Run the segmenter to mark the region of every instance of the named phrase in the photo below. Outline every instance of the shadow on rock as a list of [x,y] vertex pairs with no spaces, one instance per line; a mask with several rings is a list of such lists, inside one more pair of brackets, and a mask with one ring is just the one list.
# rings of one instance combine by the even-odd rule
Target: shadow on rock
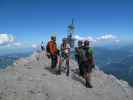
[[52,69],[49,67],[47,67],[43,68],[47,70],[51,73],[57,75],[57,70],[56,69]]
[[71,69],[71,73],[72,72],[77,75],[79,75],[79,69],[77,68],[75,69]]
[[70,71],[74,72],[72,74],[72,79],[79,82],[84,85],[85,84],[83,79],[79,74],[79,70],[77,69],[73,70]]

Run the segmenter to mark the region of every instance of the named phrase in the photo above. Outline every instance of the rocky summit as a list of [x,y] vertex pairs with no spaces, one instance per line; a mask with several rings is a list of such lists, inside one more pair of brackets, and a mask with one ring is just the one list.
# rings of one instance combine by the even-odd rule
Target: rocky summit
[[133,89],[129,86],[127,82],[118,79],[112,75],[108,75],[98,69],[93,70],[92,75],[92,82],[93,88],[91,89],[85,87],[84,84],[84,79],[78,75],[77,67],[78,69],[78,67],[76,62],[72,60],[70,62],[70,66],[71,70],[70,75],[68,78],[67,75],[66,77],[64,69],[61,74],[62,75],[57,75],[54,71],[50,69],[50,59],[49,59],[45,56],[45,52],[41,53],[33,53],[32,56],[26,58],[22,58],[18,60],[12,65],[10,66],[6,69],[0,71],[0,100],[133,100]]

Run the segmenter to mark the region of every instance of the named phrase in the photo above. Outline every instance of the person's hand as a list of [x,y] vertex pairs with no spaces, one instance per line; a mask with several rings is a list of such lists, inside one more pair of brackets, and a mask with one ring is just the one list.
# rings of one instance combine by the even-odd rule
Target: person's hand
[[95,64],[94,65],[93,63],[92,68],[95,68]]
[[60,50],[57,50],[57,54],[59,57],[60,53]]

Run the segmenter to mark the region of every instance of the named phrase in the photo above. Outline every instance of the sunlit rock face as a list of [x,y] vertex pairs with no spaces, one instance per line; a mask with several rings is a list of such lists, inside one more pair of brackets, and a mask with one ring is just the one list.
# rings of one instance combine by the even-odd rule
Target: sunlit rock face
[[133,100],[133,91],[131,87],[129,86],[127,82],[118,79],[112,75],[108,75],[101,71],[97,69],[92,71],[92,80],[91,82],[94,88],[90,89],[86,88],[84,85],[85,82],[83,78],[78,75],[77,67],[78,68],[76,61],[70,60],[70,67],[71,71],[69,77],[66,76],[65,71],[64,69],[61,74],[62,75],[58,75],[54,73],[57,70],[51,71],[50,66],[50,59],[49,59],[45,56],[45,52],[42,53],[35,53],[34,52],[32,56],[26,58],[22,58],[18,60],[11,66],[6,69],[1,71],[0,74],[0,100]]

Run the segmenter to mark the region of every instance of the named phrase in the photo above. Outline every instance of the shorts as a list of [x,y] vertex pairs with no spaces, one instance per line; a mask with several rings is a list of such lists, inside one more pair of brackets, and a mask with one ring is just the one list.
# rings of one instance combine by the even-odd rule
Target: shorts
[[92,71],[92,65],[87,62],[83,62],[80,64],[81,70],[82,68],[83,73],[91,73]]
[[63,59],[65,59],[69,57],[69,55],[63,52],[62,51],[62,55],[61,53]]

